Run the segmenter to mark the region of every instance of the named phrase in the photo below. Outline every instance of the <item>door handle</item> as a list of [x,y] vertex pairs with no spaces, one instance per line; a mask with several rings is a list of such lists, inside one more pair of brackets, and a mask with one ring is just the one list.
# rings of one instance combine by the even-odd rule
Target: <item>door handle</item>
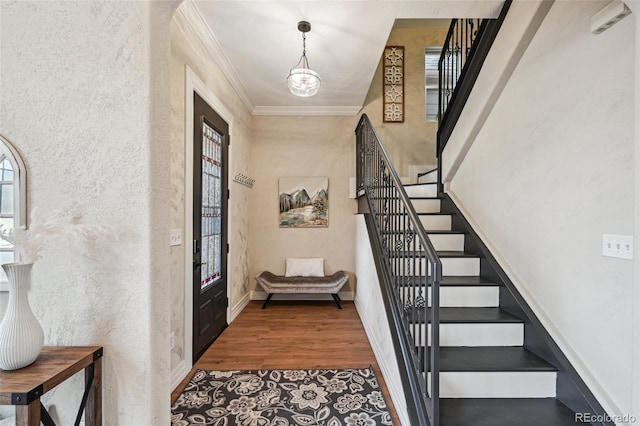
[[194,270],[202,266],[207,264],[207,262],[201,262],[197,260],[194,259],[193,262],[193,266]]

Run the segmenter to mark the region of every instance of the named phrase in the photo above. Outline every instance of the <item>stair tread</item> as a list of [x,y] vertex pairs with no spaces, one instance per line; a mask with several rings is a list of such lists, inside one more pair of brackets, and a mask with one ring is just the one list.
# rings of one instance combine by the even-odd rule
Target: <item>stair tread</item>
[[[417,212],[416,214],[419,216],[452,216],[452,213],[444,212],[431,212],[421,213]],[[378,212],[374,214],[377,216],[397,216],[399,215],[404,216],[408,215],[406,213],[402,213],[384,212],[382,213]]]
[[[409,196],[408,198],[411,200],[431,200],[438,201],[442,200],[442,197],[434,196]],[[371,199],[374,200],[386,200],[389,198],[387,197],[373,197],[372,195]]]
[[437,251],[438,256],[442,258],[442,257],[447,258],[476,258],[480,257],[479,255],[472,253],[461,251],[447,251],[439,250],[441,251]]
[[[493,281],[477,276],[443,276],[440,282],[440,286],[474,286],[478,287],[483,286],[496,286],[500,285]],[[404,277],[400,277],[399,286],[411,286],[416,277],[410,276],[406,276]],[[424,282],[424,277],[418,279],[419,283]]]
[[418,177],[421,177],[434,172],[438,171],[438,169],[437,167],[428,171],[420,173],[417,174]]
[[470,285],[481,285],[494,286],[498,284],[493,281],[487,279],[482,277],[476,276],[443,276],[440,282],[441,285],[457,285],[461,286]]
[[[454,230],[426,230],[427,235],[428,234],[447,235],[464,235],[468,233],[464,231]],[[381,232],[384,234],[404,234],[406,231],[405,232],[396,230],[388,230]]]
[[574,412],[554,398],[489,398],[457,399],[441,398],[440,403],[441,415],[440,426],[511,426],[515,425],[522,426],[565,426],[582,424],[575,421]]
[[452,230],[429,230],[428,229],[427,234],[446,235],[464,235],[468,233],[466,231]]
[[[523,320],[496,307],[440,307],[440,323],[523,323]],[[430,322],[431,308],[427,308],[427,313],[428,317],[427,321]],[[417,318],[417,322],[423,322],[421,318]]]
[[407,184],[403,184],[404,187],[418,186],[425,185],[435,185],[438,183],[434,182],[428,182],[424,183],[417,183]]
[[[439,258],[467,258],[476,259],[480,257],[479,255],[462,251],[444,251],[440,250],[436,252]],[[389,253],[391,257],[401,256],[409,258],[414,256],[414,254],[418,258],[425,255],[425,252],[420,250],[395,250]]]
[[440,347],[440,371],[445,372],[518,372],[524,371],[529,372],[554,372],[558,369],[536,355],[521,346],[510,347],[490,346],[484,347]]

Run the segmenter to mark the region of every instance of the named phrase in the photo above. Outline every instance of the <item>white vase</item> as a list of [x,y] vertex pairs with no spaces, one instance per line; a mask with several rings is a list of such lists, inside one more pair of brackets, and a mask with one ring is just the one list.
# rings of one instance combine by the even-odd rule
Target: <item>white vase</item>
[[27,292],[30,284],[32,264],[3,264],[2,266],[8,278],[9,286],[9,298],[6,312],[0,326],[0,368],[4,370],[15,370],[28,366],[36,360],[41,351],[44,341],[44,335],[42,327],[34,315],[29,304]]

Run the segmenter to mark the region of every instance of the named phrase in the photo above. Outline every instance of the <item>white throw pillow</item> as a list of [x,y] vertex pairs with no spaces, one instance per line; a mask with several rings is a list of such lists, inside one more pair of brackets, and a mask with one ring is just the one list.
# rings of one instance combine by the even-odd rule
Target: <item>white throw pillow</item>
[[324,258],[286,258],[286,271],[285,276],[288,277],[300,276],[305,277],[324,277]]

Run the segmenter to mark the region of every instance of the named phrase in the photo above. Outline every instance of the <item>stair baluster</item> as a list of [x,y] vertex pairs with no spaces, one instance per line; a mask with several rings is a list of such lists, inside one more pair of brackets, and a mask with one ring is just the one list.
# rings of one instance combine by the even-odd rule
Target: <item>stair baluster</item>
[[[401,353],[406,370],[401,372],[410,388],[405,393],[412,398],[407,401],[412,424],[439,426],[439,285],[442,274],[442,264],[432,245],[399,177],[367,116],[363,115],[356,129],[357,159],[357,190],[359,195],[365,195],[368,209],[373,220],[378,244],[384,260],[380,266],[385,272],[384,284],[391,303],[391,316],[400,336],[397,352]],[[429,288],[431,292],[432,309],[428,308]],[[425,332],[427,324],[431,324],[430,336]],[[428,365],[431,373],[429,379],[424,367]],[[430,350],[426,349],[430,342]]]

